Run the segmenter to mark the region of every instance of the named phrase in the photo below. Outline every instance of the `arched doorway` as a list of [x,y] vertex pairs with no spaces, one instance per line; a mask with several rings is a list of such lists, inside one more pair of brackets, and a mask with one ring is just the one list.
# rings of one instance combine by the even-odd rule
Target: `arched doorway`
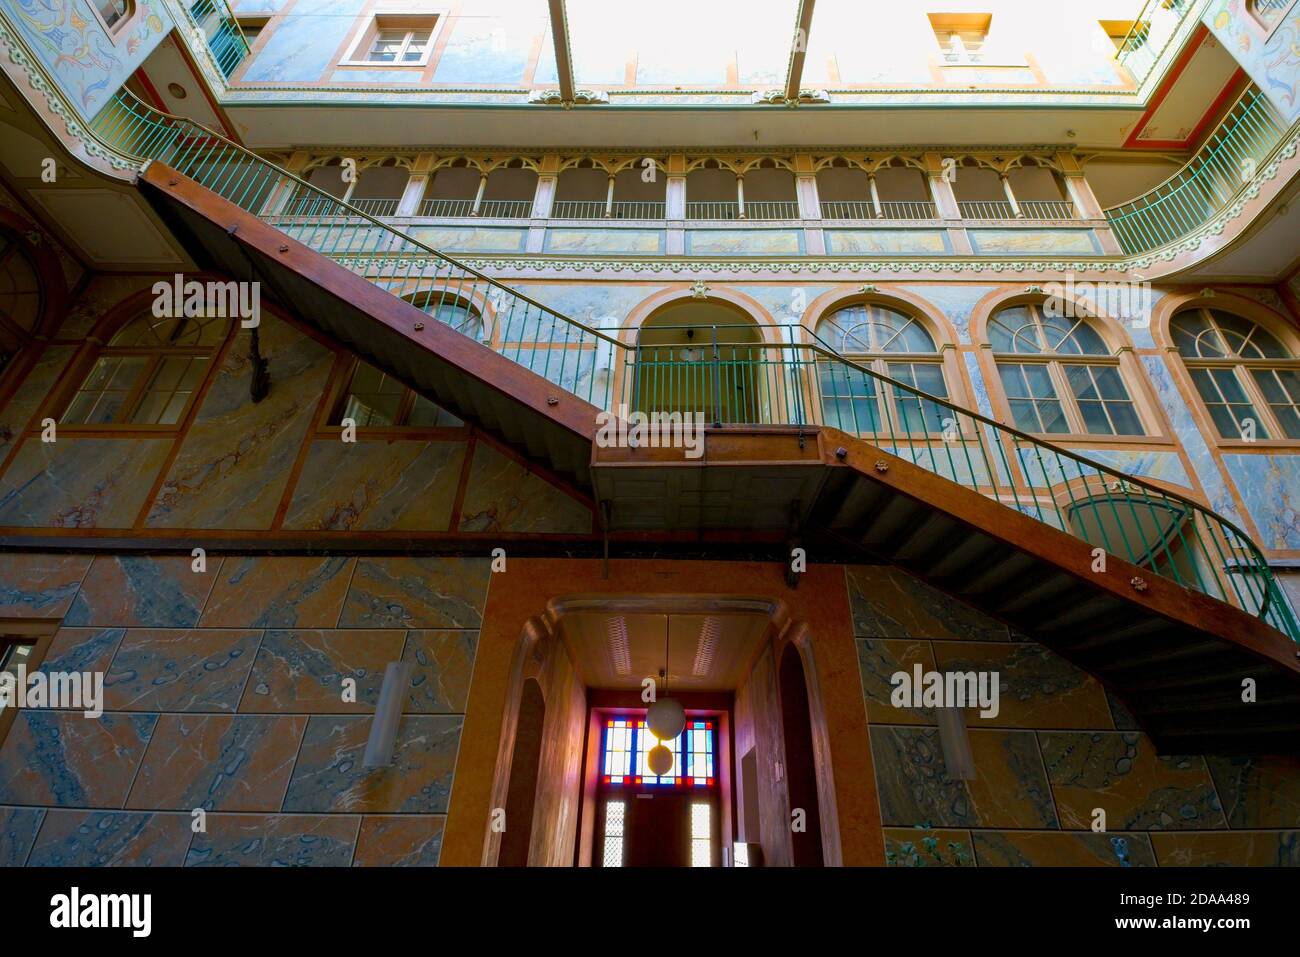
[[505,808],[505,829],[502,835],[498,858],[498,866],[528,866],[534,807],[541,756],[542,735],[546,711],[546,704],[538,681],[533,677],[524,682],[520,700]]
[[707,424],[754,424],[770,421],[769,385],[765,377],[765,351],[760,330],[752,318],[731,304],[719,300],[689,300],[674,302],[654,313],[638,330],[631,405],[634,412],[699,414]]
[[[791,845],[793,866],[822,867],[824,863],[816,769],[807,683],[801,656],[792,642],[783,650],[778,671],[778,685],[786,768],[786,780],[792,819]],[[797,822],[793,815],[796,810],[804,811],[802,830],[792,825]]]

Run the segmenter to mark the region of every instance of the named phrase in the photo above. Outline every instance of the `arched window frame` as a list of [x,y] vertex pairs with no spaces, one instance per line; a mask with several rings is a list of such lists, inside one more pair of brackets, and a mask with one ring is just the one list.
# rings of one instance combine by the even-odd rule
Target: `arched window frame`
[[[1283,394],[1290,394],[1292,408],[1300,407],[1300,385],[1288,386],[1291,375],[1300,377],[1300,350],[1296,349],[1295,337],[1252,314],[1233,306],[1201,301],[1180,306],[1169,317],[1168,335],[1186,373],[1195,397],[1211,430],[1208,436],[1221,445],[1255,446],[1259,444],[1300,446],[1300,424],[1277,410],[1286,403],[1272,402],[1259,381],[1272,372],[1276,398]],[[1226,313],[1254,327],[1250,336],[1257,330],[1270,335],[1288,355],[1283,357],[1261,355],[1256,357],[1242,356],[1221,332],[1222,324],[1214,312]],[[1189,355],[1182,350],[1177,331],[1180,317],[1195,314],[1210,324],[1220,347],[1226,346],[1233,354],[1220,356]],[[1228,401],[1231,397],[1223,391],[1235,381],[1246,403]],[[1225,434],[1225,421],[1213,411],[1220,404],[1237,427]],[[1258,422],[1253,436],[1248,437],[1245,420],[1253,417]],[[1228,380],[1212,374],[1215,369],[1232,377]]]
[[[326,422],[328,431],[341,429],[344,417],[354,419],[358,432],[411,431],[464,431],[469,427],[452,413],[422,396],[399,380],[359,358],[353,356],[339,379]],[[480,342],[489,332],[491,311],[489,303],[437,287],[426,287],[412,291],[391,290],[396,294],[437,321],[436,312],[447,307],[466,310],[479,318],[481,337],[466,336]],[[373,414],[377,409],[371,406],[367,415],[361,414],[367,409],[360,396],[396,396],[386,421],[375,422]]]
[[[1063,319],[1072,326],[1061,342],[1076,335],[1079,328],[1085,328],[1098,338],[1104,352],[1062,352],[1050,347],[1044,336],[1044,298],[1040,296],[999,302],[989,313],[983,332],[983,345],[988,349],[992,359],[989,380],[990,392],[998,396],[1004,421],[1023,432],[1059,439],[1064,438],[1115,441],[1151,441],[1160,435],[1155,418],[1135,386],[1100,317],[1081,304],[1069,302],[1062,307]],[[1123,389],[1122,397],[1100,395],[1103,414],[1111,427],[1111,431],[1091,431],[1081,405],[1082,399],[1071,384],[1068,370],[1083,367],[1096,370],[1114,369],[1115,380]],[[994,347],[993,326],[1005,312],[1018,308],[1028,309],[1034,324],[1039,351],[1000,351]],[[1011,395],[1003,370],[1011,366],[1044,367],[1053,395]],[[1066,430],[1045,431],[1041,404],[1053,401],[1059,405]],[[1110,405],[1129,405],[1141,431],[1120,431],[1115,416],[1122,413]],[[1032,402],[1035,408],[1034,421],[1028,421],[1017,413],[1017,403]],[[1103,374],[1093,371],[1088,378],[1095,385]],[[1032,393],[1035,387],[1025,376],[1026,392]]]
[[[152,315],[153,293],[142,293],[118,305],[96,328],[85,351],[76,362],[76,375],[70,378],[53,403],[60,426],[79,431],[138,431],[175,432],[181,429],[218,367],[220,355],[239,324],[238,318],[214,317],[186,317],[182,321],[200,324],[200,338],[207,332],[207,340],[172,345],[130,344],[119,340],[138,322],[158,327],[177,320]],[[125,396],[110,421],[74,421],[71,417],[81,396],[97,391],[125,391]],[[151,390],[167,360],[200,356],[206,360],[202,371],[188,382],[188,389]],[[129,389],[88,389],[104,361],[115,360],[144,359],[130,379]],[[136,417],[151,391],[170,391],[174,398],[181,390],[186,394],[173,419],[166,422],[137,421]]]
[[[918,390],[953,402],[953,380],[944,357],[946,344],[917,309],[906,303],[882,299],[868,298],[837,303],[817,318],[813,333],[821,342],[850,361],[888,379],[900,381]],[[877,429],[859,430],[862,435],[905,434],[915,437],[944,435],[944,419],[954,418],[965,427],[967,417],[949,415],[943,406],[933,406],[903,390],[887,387],[868,377],[847,382],[852,394],[845,396],[827,393],[824,373],[819,379],[823,415],[829,401],[862,402],[875,399]],[[887,348],[889,342],[865,342],[866,350],[854,349],[837,317],[854,310],[863,310],[869,316],[878,310],[904,317],[907,323],[893,334],[897,337],[913,326],[923,332],[933,346],[933,351],[893,351]],[[937,372],[943,391],[935,391],[932,384],[920,381],[917,367]],[[913,413],[900,411],[909,407],[917,410],[927,428],[914,430],[904,427]],[[855,393],[873,383],[880,384],[874,395]],[[827,333],[831,327],[839,330],[839,341],[829,340]],[[907,375],[901,375],[897,366],[908,366]],[[861,419],[855,415],[855,424],[862,425]]]

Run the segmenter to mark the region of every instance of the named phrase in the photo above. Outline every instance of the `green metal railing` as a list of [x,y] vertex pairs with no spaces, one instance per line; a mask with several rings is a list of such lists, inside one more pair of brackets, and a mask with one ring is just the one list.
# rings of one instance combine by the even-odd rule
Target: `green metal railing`
[[1287,139],[1287,126],[1263,92],[1252,85],[1239,97],[1193,159],[1175,175],[1136,199],[1106,210],[1105,215],[1121,247],[1129,254],[1149,251],[1179,239],[1207,223],[1250,186],[1258,170]]
[[634,343],[571,319],[421,243],[191,121],[157,112],[124,90],[95,120],[92,131],[104,144],[140,162],[163,163],[312,248],[602,410],[698,414],[715,423],[829,425],[863,436],[876,446],[1172,580],[1247,610],[1300,641],[1300,631],[1260,551],[1236,525],[1190,500],[999,423],[846,358],[800,325],[745,331],[737,327],[700,327],[694,332],[653,327]]
[[239,65],[249,54],[250,46],[226,0],[195,0],[185,5],[186,12],[192,21],[205,35],[209,50],[222,74],[228,79]]
[[1145,81],[1189,14],[1197,4],[1197,0],[1147,0],[1124,39],[1117,48],[1116,59],[1130,70],[1140,86]]

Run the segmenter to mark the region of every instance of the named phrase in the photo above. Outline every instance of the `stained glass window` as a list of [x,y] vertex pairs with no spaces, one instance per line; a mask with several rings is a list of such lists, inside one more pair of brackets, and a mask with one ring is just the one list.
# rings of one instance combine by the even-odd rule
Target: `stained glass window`
[[673,754],[673,766],[667,774],[660,776],[651,773],[648,764],[648,752],[659,743],[649,731],[643,718],[632,716],[606,717],[601,769],[603,784],[616,786],[693,787],[713,787],[716,782],[716,721],[710,718],[689,719],[683,732],[671,742],[665,742]]

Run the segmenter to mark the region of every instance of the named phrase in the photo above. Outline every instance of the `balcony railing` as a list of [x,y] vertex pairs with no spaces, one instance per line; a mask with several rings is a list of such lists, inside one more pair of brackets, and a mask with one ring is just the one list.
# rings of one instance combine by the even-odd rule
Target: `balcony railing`
[[470,216],[473,210],[473,199],[423,199],[418,208],[418,215],[422,217],[445,218],[458,218]]
[[708,202],[686,202],[686,219],[691,220],[795,220],[799,218],[799,209],[797,201],[746,201],[742,210],[739,203],[735,201],[712,201]]
[[481,200],[477,214],[474,211],[474,201],[469,199],[424,199],[419,206],[417,214],[422,217],[445,218],[460,218],[476,216],[483,218],[530,218],[533,207],[533,200]]
[[1287,127],[1265,95],[1253,86],[1240,97],[1194,158],[1175,175],[1139,198],[1104,211],[1122,250],[1130,254],[1149,251],[1180,239],[1209,222],[1251,184],[1259,168],[1269,162],[1273,153],[1286,139]]
[[[1191,588],[1244,609],[1300,641],[1300,631],[1262,553],[1235,524],[1194,501],[882,375],[839,354],[804,328],[777,329],[765,342],[737,343],[735,326],[707,332],[663,355],[647,354],[620,339],[557,312],[339,200],[194,122],[155,111],[124,90],[98,115],[91,129],[104,148],[142,164],[158,161],[253,215],[275,219],[282,198],[313,193],[316,211],[279,226],[286,235],[436,316],[461,310],[442,310],[442,304],[491,301],[494,307],[481,332],[482,344],[602,410],[657,395],[660,408],[703,408],[708,401],[718,421],[747,420],[795,425],[824,423],[866,435],[872,443],[952,481]],[[651,386],[657,363],[663,387]]]
[[239,25],[226,0],[195,0],[185,8],[191,20],[205,35],[208,47],[218,67],[226,78],[230,77],[242,61],[248,56],[250,47]]
[[1141,12],[1117,50],[1116,59],[1133,73],[1139,85],[1145,80],[1163,53],[1198,0],[1146,0]]
[[1015,207],[1008,201],[958,201],[958,208],[963,219],[1007,220],[1023,219],[1034,220],[1067,220],[1075,218],[1073,204],[1067,201],[1020,200],[1016,204],[1019,208],[1019,216]]
[[934,204],[929,201],[891,201],[877,203],[869,201],[822,201],[820,205],[822,218],[835,220],[884,219],[915,220],[932,220],[937,219]]
[[558,219],[601,219],[638,220],[663,220],[666,215],[666,203],[661,201],[616,201],[609,205],[604,201],[582,201],[558,200],[553,203],[551,218]]
[[353,197],[349,203],[368,215],[379,217],[391,217],[397,214],[400,198],[357,198]]

